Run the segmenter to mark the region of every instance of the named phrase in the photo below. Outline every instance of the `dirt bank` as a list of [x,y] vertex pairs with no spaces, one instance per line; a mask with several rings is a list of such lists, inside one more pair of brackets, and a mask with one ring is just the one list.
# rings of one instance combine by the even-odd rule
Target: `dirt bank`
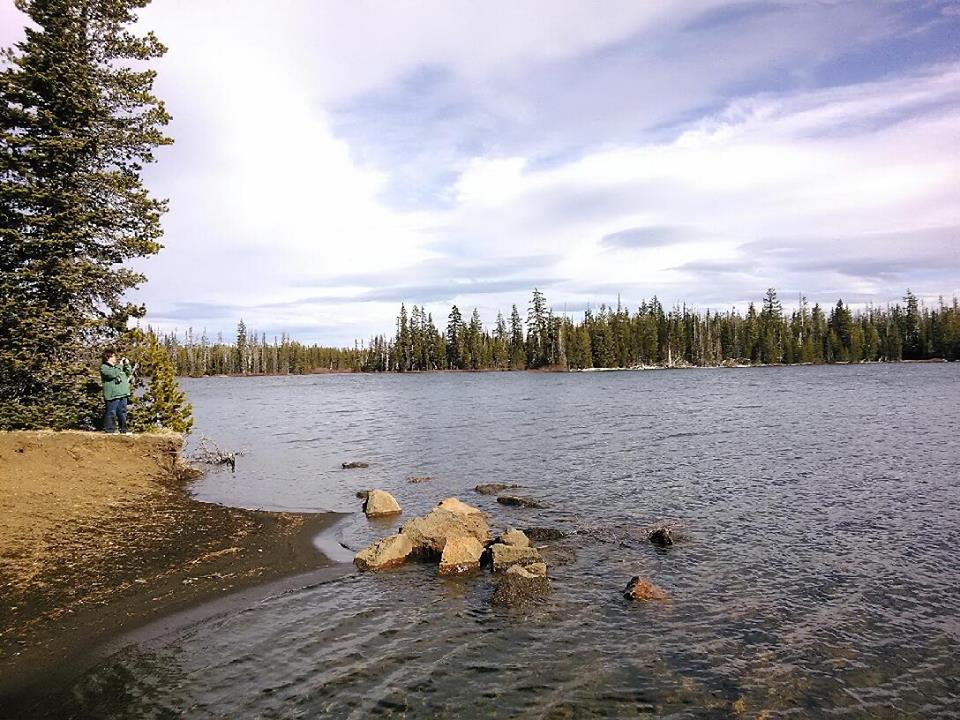
[[19,705],[42,696],[45,688],[82,670],[92,651],[105,640],[171,612],[180,611],[230,591],[330,564],[314,547],[311,539],[337,516],[249,511],[200,502],[191,499],[184,486],[194,474],[179,461],[180,437],[172,434],[115,435],[75,432],[0,432],[0,705]]

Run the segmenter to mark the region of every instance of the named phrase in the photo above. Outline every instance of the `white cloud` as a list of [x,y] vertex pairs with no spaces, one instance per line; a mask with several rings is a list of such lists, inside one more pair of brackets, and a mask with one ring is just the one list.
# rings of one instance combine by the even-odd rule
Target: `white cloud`
[[[884,232],[936,238],[914,254],[919,268],[957,261],[957,240],[931,230],[960,225],[960,173],[954,148],[960,146],[960,71],[955,64],[825,89],[778,90],[784,73],[803,80],[818,63],[896,31],[896,18],[872,3],[785,3],[769,15],[750,2],[467,2],[274,2],[157,0],[143,12],[143,22],[171,47],[158,69],[157,91],[174,115],[175,146],[161,151],[147,178],[156,195],[172,199],[163,254],[143,264],[151,280],[141,294],[158,324],[228,329],[242,315],[251,327],[292,331],[306,339],[337,343],[391,328],[396,299],[426,303],[441,323],[452,300],[463,309],[478,305],[489,323],[497,309],[525,303],[532,284],[543,283],[556,306],[613,300],[617,291],[716,304],[756,297],[767,285],[827,293],[840,289],[883,300],[899,295],[901,275],[851,270],[871,259],[871,239]],[[391,99],[412,112],[412,127],[398,128],[377,109],[363,117],[373,149],[397,142],[417,158],[410,167],[402,156],[365,152],[336,122],[343,108],[432,69],[450,78],[452,92],[418,115],[416,93]],[[451,175],[427,210],[401,211],[384,201],[384,192],[395,179],[432,189],[427,174]],[[602,237],[629,229],[683,227],[670,243],[638,248],[604,246]],[[706,9],[744,9],[738,24],[715,31],[690,28]],[[0,42],[16,24],[10,0],[0,0]],[[951,293],[944,274],[933,273],[923,291]],[[812,270],[801,263],[805,246],[829,262]],[[466,97],[471,111],[462,117],[439,106]],[[885,236],[882,258],[893,258],[899,241]],[[658,126],[683,114],[683,132]],[[788,257],[769,251],[779,243],[792,249]],[[544,148],[562,153],[545,162]]]

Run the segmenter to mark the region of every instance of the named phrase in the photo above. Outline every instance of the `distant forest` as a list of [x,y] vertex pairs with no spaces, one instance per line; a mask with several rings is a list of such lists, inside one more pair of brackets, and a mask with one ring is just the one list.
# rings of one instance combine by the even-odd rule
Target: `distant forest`
[[393,334],[379,335],[350,349],[301,344],[285,336],[271,340],[240,323],[233,342],[187,332],[183,337],[176,333],[159,336],[179,375],[194,376],[225,374],[298,374],[329,371],[392,372],[447,370],[482,370],[567,369],[845,363],[960,358],[960,310],[956,296],[949,305],[941,299],[935,307],[926,307],[908,290],[902,304],[853,310],[841,301],[826,310],[801,298],[798,307],[786,315],[774,289],[769,289],[759,306],[751,303],[743,315],[735,309],[723,312],[699,312],[680,304],[667,311],[656,298],[642,303],[634,313],[619,305],[586,312],[581,322],[552,312],[543,293],[535,289],[524,319],[514,304],[508,318],[499,313],[492,329],[485,328],[475,308],[467,321],[457,306],[452,307],[442,331],[428,312],[415,305],[408,311],[402,304]]

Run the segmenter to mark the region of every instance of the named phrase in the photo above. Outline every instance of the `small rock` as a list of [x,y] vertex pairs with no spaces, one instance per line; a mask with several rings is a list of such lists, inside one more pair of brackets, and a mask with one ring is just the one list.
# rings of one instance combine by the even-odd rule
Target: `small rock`
[[541,508],[544,506],[541,503],[533,499],[526,497],[510,495],[501,495],[497,497],[497,502],[504,505],[531,508]]
[[346,462],[342,463],[342,469],[360,469],[369,467],[369,463],[363,462]]
[[640,601],[649,601],[653,600],[660,601],[669,599],[668,594],[661,588],[638,576],[634,576],[629,582],[623,593],[625,598]]
[[512,528],[510,528],[499,537],[498,542],[502,543],[506,545],[511,545],[521,547],[530,547],[530,540],[522,531]]
[[440,502],[437,507],[444,510],[460,515],[474,515],[485,516],[485,513],[479,509],[462,502],[455,497],[449,497]]
[[661,547],[666,547],[674,544],[674,540],[672,532],[670,528],[665,526],[655,529],[649,536],[650,542]]
[[366,500],[368,497],[371,491],[367,490],[361,490],[356,493],[356,497],[359,499]]
[[490,547],[490,559],[493,572],[501,572],[516,564],[528,565],[532,563],[543,561],[540,555],[536,548],[507,545],[500,543],[496,543]]
[[407,479],[407,483],[412,484],[418,484],[430,482],[434,479],[428,476],[412,476]]
[[390,493],[382,490],[373,490],[368,493],[363,509],[368,518],[372,518],[388,516],[402,513],[400,505]]
[[483,545],[475,538],[470,536],[448,538],[440,558],[439,570],[440,574],[456,574],[479,569],[481,556],[484,550]]
[[478,485],[474,488],[475,492],[485,495],[496,495],[504,490],[519,487],[516,485],[512,485],[495,483],[493,484],[482,484]]
[[356,554],[354,562],[360,570],[380,570],[395,567],[404,563],[412,552],[413,548],[410,538],[399,534],[379,540]]
[[553,528],[537,527],[529,527],[523,531],[531,541],[549,541],[562,539],[566,537],[566,533]]

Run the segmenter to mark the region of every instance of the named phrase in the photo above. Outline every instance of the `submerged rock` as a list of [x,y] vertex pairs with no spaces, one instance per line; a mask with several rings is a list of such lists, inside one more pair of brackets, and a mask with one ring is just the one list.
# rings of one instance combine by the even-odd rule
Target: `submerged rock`
[[673,545],[674,541],[671,529],[668,527],[662,527],[654,530],[649,536],[650,542],[661,547],[665,547]]
[[530,546],[530,539],[521,531],[514,528],[510,528],[498,538],[498,542],[502,543],[506,545],[510,545],[522,547],[526,547]]
[[482,484],[478,485],[474,488],[475,492],[485,495],[496,495],[504,490],[518,487],[519,486],[504,484],[494,483],[492,484]]
[[407,484],[421,484],[423,483],[432,482],[433,478],[428,476],[412,476],[407,479]]
[[623,593],[627,599],[642,601],[661,601],[669,599],[669,595],[661,588],[638,576],[634,576],[629,582]]
[[549,581],[546,577],[534,574],[527,568],[518,565],[513,567],[499,578],[492,599],[492,603],[497,606],[516,607],[541,602],[549,592]]
[[470,536],[448,538],[443,549],[439,565],[439,573],[444,574],[456,574],[480,569],[480,559],[485,547],[474,537]]
[[522,530],[528,538],[533,541],[546,541],[559,540],[565,538],[567,534],[557,529],[542,527],[530,527]]
[[369,490],[363,490],[356,492],[356,497],[359,499],[366,500],[368,497],[371,491]]
[[400,505],[390,493],[382,490],[373,490],[368,493],[363,509],[368,518],[382,517],[399,514],[402,512]]
[[380,570],[395,567],[404,563],[411,554],[413,549],[412,543],[408,537],[398,534],[379,540],[356,554],[354,562],[360,570]]
[[425,516],[409,520],[400,528],[400,533],[408,536],[413,544],[414,554],[424,559],[440,559],[448,539],[467,536],[475,538],[480,543],[489,542],[491,535],[483,513],[460,513],[437,507]]
[[369,467],[369,463],[363,462],[343,462],[342,465],[342,469],[360,469]]
[[504,505],[531,508],[542,508],[543,506],[540,502],[531,498],[527,497],[511,495],[501,495],[497,497],[497,502]]
[[517,564],[526,565],[542,561],[540,554],[535,548],[496,543],[490,546],[490,561],[493,572],[501,572]]

